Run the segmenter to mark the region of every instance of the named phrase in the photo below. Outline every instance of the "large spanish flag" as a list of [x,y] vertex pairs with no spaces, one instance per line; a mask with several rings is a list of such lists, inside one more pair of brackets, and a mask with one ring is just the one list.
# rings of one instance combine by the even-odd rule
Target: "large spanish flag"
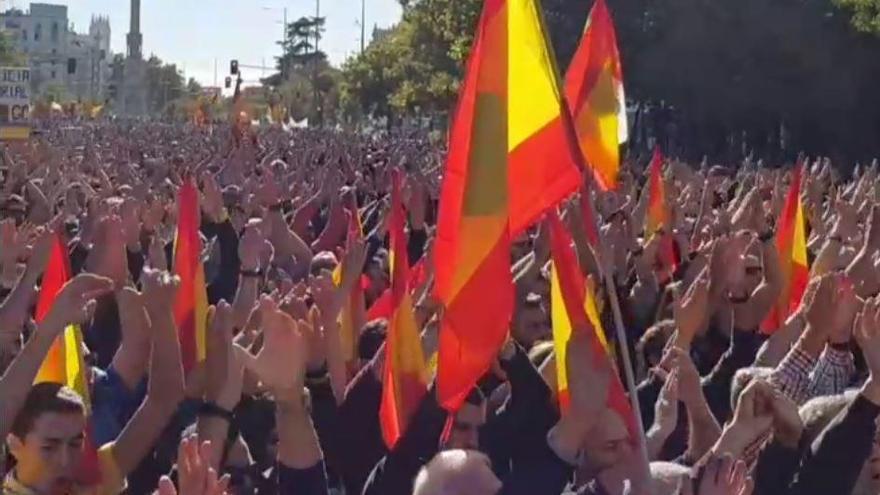
[[438,371],[438,399],[447,410],[456,410],[475,383],[490,365],[507,334],[513,307],[513,290],[510,269],[510,238],[523,231],[550,207],[578,188],[580,181],[579,163],[581,159],[559,88],[555,63],[546,39],[539,7],[534,0],[485,0],[450,133],[449,151],[442,185],[435,257],[437,298],[445,306],[440,333]]
[[576,319],[586,317],[586,321],[577,322],[593,330],[595,336],[594,343],[600,346],[602,353],[610,357],[609,347],[599,315],[594,294],[591,288],[584,283],[584,278],[572,248],[573,240],[554,211],[548,214],[550,222],[551,250],[551,319],[556,359],[558,400],[563,411],[567,410],[569,402],[568,383],[566,363],[567,345],[574,325],[572,318]]
[[604,190],[616,188],[619,169],[619,144],[626,142],[628,132],[622,70],[613,23],[604,0],[596,0],[588,17],[583,37],[568,69],[565,81],[565,93],[574,121],[580,148],[600,187]]
[[396,169],[393,173],[392,184],[391,220],[389,227],[392,262],[392,279],[391,283],[393,312],[389,322],[385,348],[385,360],[383,376],[383,386],[380,409],[380,422],[384,441],[389,449],[393,448],[404,431],[410,419],[427,391],[428,381],[428,374],[408,285],[409,277],[408,259],[406,255],[405,216],[401,200],[400,188],[401,176]]
[[551,314],[554,337],[554,348],[556,357],[559,400],[563,414],[568,409],[570,400],[566,364],[570,356],[567,355],[567,344],[574,331],[590,331],[591,350],[596,367],[609,368],[612,374],[611,381],[605,401],[608,408],[615,412],[626,425],[631,441],[636,441],[640,434],[638,430],[640,426],[635,417],[619,377],[594,305],[590,304],[591,296],[586,288],[573,251],[571,237],[555,212],[550,212],[548,216],[550,221],[552,268],[551,291]]
[[206,343],[207,295],[205,277],[201,257],[202,246],[199,231],[200,226],[199,193],[193,180],[186,180],[178,192],[178,224],[174,242],[173,273],[179,277],[180,281],[173,310],[181,347],[184,370],[188,372],[199,362],[204,361],[206,354]]
[[779,329],[791,313],[795,311],[799,305],[809,280],[809,266],[807,256],[805,228],[805,220],[802,203],[800,197],[800,188],[803,165],[799,162],[791,176],[791,180],[782,215],[778,223],[775,241],[782,273],[783,285],[778,301],[761,325],[761,331],[766,334],[770,334]]
[[[37,374],[34,383],[59,383],[71,388],[81,396],[86,408],[87,417],[91,415],[91,405],[88,376],[82,351],[83,343],[81,328],[77,325],[69,325],[54,341]],[[35,320],[38,324],[46,317],[60,291],[71,278],[71,270],[69,258],[62,236],[56,233],[49,259],[42,280],[35,311]],[[100,464],[90,425],[86,429],[85,453],[80,467],[77,471],[77,481],[87,485],[95,485],[101,481]]]

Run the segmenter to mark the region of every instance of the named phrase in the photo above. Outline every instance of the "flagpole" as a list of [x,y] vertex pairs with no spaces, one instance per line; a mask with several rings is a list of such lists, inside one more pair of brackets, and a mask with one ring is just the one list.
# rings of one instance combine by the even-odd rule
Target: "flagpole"
[[[639,427],[639,448],[643,461],[643,474],[646,484],[645,489],[652,493],[650,485],[651,476],[650,469],[650,458],[647,451],[647,445],[645,431],[641,424],[641,408],[638,399],[635,377],[629,351],[629,347],[617,294],[616,285],[610,271],[602,268],[603,276],[615,326],[615,334],[618,345],[618,350],[622,357],[625,378],[632,411],[635,416],[636,423]],[[587,195],[585,201],[589,204],[593,214],[591,221],[598,231],[596,212],[591,193],[591,187],[594,183],[594,179],[590,172],[587,177],[586,187],[582,194]],[[596,255],[603,259],[605,254],[601,252],[604,248],[600,242],[595,248]]]
[[609,271],[603,270],[608,297],[611,307],[615,326],[619,352],[622,358],[625,378],[632,410],[639,428],[639,449],[644,460],[643,466],[646,486],[644,488],[650,490],[650,482],[651,478],[645,433],[641,423],[642,414],[638,399],[634,373],[629,352],[629,348],[618,299],[615,282]]

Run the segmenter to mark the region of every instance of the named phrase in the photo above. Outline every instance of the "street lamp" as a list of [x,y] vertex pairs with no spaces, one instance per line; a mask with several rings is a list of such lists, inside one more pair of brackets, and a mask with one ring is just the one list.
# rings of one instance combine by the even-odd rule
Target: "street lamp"
[[283,33],[282,40],[286,45],[287,39],[287,23],[288,25],[287,18],[287,7],[280,8],[280,7],[263,6],[261,10],[268,11],[274,11],[283,10]]

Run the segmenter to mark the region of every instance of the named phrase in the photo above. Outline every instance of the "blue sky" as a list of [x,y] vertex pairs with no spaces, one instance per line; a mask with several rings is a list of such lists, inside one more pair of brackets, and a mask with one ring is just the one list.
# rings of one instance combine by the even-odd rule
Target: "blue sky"
[[[241,64],[274,65],[274,58],[281,50],[275,43],[282,38],[283,7],[287,7],[289,21],[304,15],[315,15],[315,0],[141,0],[144,54],[154,53],[165,61],[176,63],[185,70],[187,77],[194,77],[203,84],[210,85],[214,80],[214,59],[218,60],[218,78],[221,85],[231,59],[239,59]],[[338,64],[360,47],[360,31],[356,24],[360,17],[360,0],[321,0],[321,14],[327,17],[327,29],[320,47],[327,52],[332,62]],[[124,52],[129,23],[129,0],[42,0],[42,3],[67,4],[69,18],[78,32],[87,31],[90,18],[94,14],[110,16],[113,52]],[[397,0],[366,0],[367,10],[366,22],[368,39],[373,26],[385,27],[397,22],[401,12]],[[26,10],[30,2],[19,0],[0,0],[0,7],[4,10],[11,5]],[[251,69],[244,73],[246,79],[256,79],[262,75],[261,71]]]

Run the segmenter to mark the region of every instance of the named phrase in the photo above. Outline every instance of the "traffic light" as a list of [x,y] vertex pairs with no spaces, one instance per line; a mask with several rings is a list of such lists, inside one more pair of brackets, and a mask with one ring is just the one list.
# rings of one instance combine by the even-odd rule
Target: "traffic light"
[[239,70],[239,65],[238,60],[232,60],[230,64],[230,74],[234,75],[238,74]]
[[231,77],[227,76],[226,78],[225,76],[225,88],[228,89],[231,87]]

